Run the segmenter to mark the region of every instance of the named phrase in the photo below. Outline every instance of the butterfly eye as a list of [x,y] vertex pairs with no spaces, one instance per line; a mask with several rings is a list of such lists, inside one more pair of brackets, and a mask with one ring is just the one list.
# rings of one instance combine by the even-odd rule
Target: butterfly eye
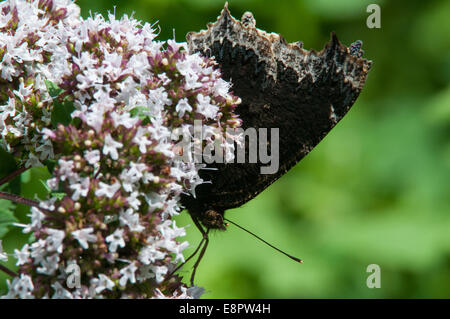
[[210,209],[210,210],[205,211],[205,212],[202,219],[202,223],[208,228],[212,228],[225,230],[225,226],[226,227],[224,223],[223,212],[221,213],[215,210]]

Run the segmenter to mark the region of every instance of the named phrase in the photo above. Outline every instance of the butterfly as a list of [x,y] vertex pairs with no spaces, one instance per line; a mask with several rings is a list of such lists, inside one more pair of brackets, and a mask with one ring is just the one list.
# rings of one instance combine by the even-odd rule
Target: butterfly
[[[333,32],[331,39],[320,52],[304,50],[301,42],[289,43],[279,34],[268,33],[255,27],[255,20],[250,12],[245,12],[240,22],[232,17],[226,3],[216,23],[208,23],[208,29],[197,33],[191,32],[186,36],[190,53],[198,52],[206,56],[214,56],[224,79],[231,82],[234,94],[240,97],[242,101],[235,110],[242,121],[242,129],[259,128],[278,129],[278,170],[271,174],[261,174],[261,167],[267,165],[261,162],[251,163],[217,163],[207,164],[208,170],[200,170],[201,179],[212,182],[198,185],[195,190],[195,196],[183,194],[181,200],[199,229],[203,235],[203,240],[193,255],[197,252],[203,242],[205,242],[199,260],[202,257],[208,243],[208,234],[211,229],[225,230],[227,220],[224,216],[226,210],[238,207],[252,199],[283,175],[313,149],[342,118],[354,103],[365,83],[372,62],[362,58],[361,41],[357,41],[348,48],[341,44]],[[245,149],[247,156],[250,150],[246,144]],[[268,140],[267,144],[270,150],[272,142]]]

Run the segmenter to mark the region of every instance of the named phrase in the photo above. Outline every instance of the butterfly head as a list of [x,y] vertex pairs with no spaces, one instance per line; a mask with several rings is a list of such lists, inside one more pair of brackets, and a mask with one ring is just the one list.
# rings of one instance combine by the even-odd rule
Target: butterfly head
[[226,225],[224,222],[224,213],[225,212],[212,209],[209,209],[202,212],[197,216],[200,221],[205,227],[209,229],[213,229],[226,230]]

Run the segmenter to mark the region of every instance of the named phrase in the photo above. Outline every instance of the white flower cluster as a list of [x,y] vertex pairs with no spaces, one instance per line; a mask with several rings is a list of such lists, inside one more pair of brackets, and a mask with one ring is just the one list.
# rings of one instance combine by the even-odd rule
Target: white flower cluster
[[[187,242],[178,243],[177,238],[185,235],[185,229],[177,227],[171,218],[180,212],[179,197],[182,192],[194,192],[195,186],[203,182],[198,175],[199,166],[192,161],[182,161],[177,156],[172,132],[177,128],[192,136],[194,120],[201,119],[205,130],[240,126],[239,121],[233,111],[239,99],[229,94],[229,84],[220,78],[220,72],[214,68],[214,61],[195,54],[188,54],[184,44],[169,40],[167,49],[163,48],[164,42],[155,41],[155,31],[148,23],[142,24],[126,16],[117,21],[111,13],[108,21],[98,14],[85,20],[79,17],[79,8],[69,0],[11,0],[0,3],[0,112],[1,147],[12,153],[27,166],[40,166],[47,159],[57,159],[52,179],[47,182],[52,191],[66,194],[63,198],[53,197],[31,209],[31,224],[21,225],[25,232],[32,232],[36,240],[14,253],[19,267],[19,276],[8,282],[9,291],[5,298],[103,298],[198,297],[202,290],[195,287],[186,288],[178,275],[166,278],[179,261],[184,261],[183,250],[188,246]],[[70,117],[79,121],[63,125],[54,114],[71,104]],[[80,270],[77,285],[69,288],[68,281],[73,267]],[[49,84],[56,86],[58,95],[52,94]],[[224,139],[223,148],[232,148]]]
[[[60,79],[69,67],[64,46],[66,28],[80,23],[79,16],[79,7],[69,0],[40,1],[10,0],[0,2],[0,86],[1,90],[0,99],[0,146],[10,152],[23,152],[21,160],[25,162],[25,166],[43,166],[41,162],[54,157],[51,142],[43,138],[39,130],[51,124],[51,109],[44,107],[51,101],[44,81]],[[20,146],[15,146],[20,140]]]

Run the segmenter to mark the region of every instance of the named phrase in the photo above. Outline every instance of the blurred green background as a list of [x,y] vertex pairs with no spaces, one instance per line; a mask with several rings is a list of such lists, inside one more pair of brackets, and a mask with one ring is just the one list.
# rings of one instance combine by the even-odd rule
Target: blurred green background
[[[450,1],[395,1],[329,0],[279,1],[231,0],[229,6],[232,15],[238,18],[246,11],[252,11],[260,29],[281,34],[290,42],[301,40],[306,48],[322,49],[332,30],[346,46],[358,39],[364,42],[365,57],[374,62],[365,87],[351,111],[313,151],[286,175],[244,206],[227,212],[226,216],[288,252],[304,259],[304,264],[298,265],[232,225],[226,232],[212,233],[209,247],[197,273],[196,284],[206,288],[205,298],[450,298],[450,22]],[[116,17],[133,13],[137,19],[153,23],[157,21],[161,28],[160,41],[172,38],[175,30],[176,41],[183,41],[187,32],[205,29],[207,23],[215,21],[224,5],[224,0],[159,0],[97,1],[78,0],[83,16],[88,17],[89,11],[106,13],[116,7]],[[369,29],[366,25],[368,3],[378,3],[381,7],[381,29]],[[193,247],[185,255],[193,250],[200,240],[200,234],[184,211],[176,220],[179,225],[190,225],[187,238]],[[366,284],[368,264],[378,264],[381,268],[381,288],[369,289]],[[5,249],[10,252],[25,238],[14,229],[4,241]],[[39,170],[25,176],[30,186],[23,189],[24,194],[32,197]],[[185,268],[186,282],[190,276],[191,263]],[[24,207],[18,207],[18,215],[24,217]],[[0,284],[4,286],[4,277],[0,273]]]

